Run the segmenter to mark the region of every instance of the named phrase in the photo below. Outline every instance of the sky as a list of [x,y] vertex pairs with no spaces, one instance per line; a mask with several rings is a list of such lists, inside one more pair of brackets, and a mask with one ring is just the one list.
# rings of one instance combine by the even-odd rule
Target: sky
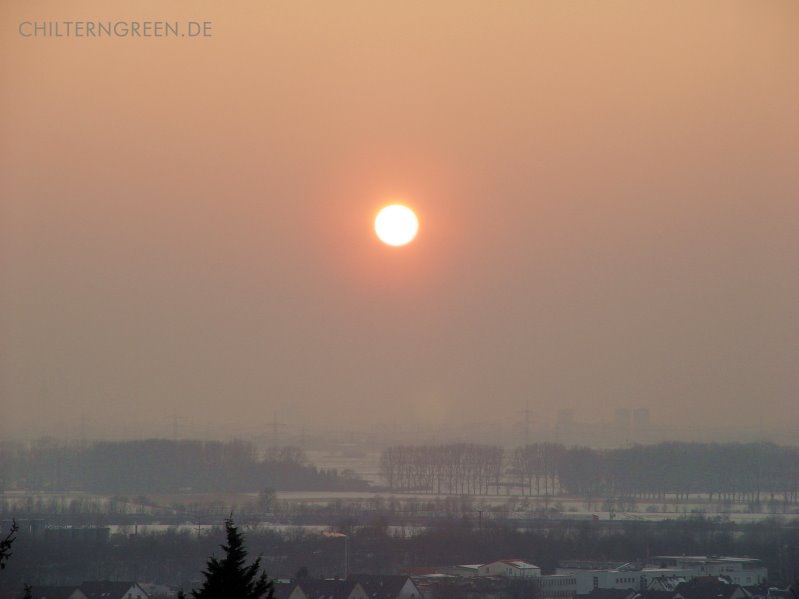
[[[655,423],[767,428],[799,425],[799,4],[793,1],[745,2],[528,1],[346,2],[179,0],[3,0],[0,20],[0,436],[114,436],[166,435],[178,421],[183,434],[229,435],[267,430],[272,419],[314,431],[416,427],[436,429],[477,422],[513,424],[528,405],[535,427],[552,424],[559,409],[573,409],[577,420],[611,420],[617,408],[648,408]],[[210,21],[210,37],[133,38],[23,37],[21,22],[95,20]],[[421,222],[418,238],[404,248],[389,248],[375,238],[371,223],[380,206],[398,198],[414,208]]]

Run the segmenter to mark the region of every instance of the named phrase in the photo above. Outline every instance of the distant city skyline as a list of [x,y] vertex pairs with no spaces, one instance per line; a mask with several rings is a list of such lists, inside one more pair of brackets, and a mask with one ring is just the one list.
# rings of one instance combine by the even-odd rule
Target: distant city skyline
[[[11,432],[3,437],[7,440],[30,442],[45,438],[67,442],[149,438],[219,440],[238,438],[254,442],[261,447],[291,445],[307,449],[351,446],[358,451],[368,451],[370,447],[407,443],[446,443],[456,441],[496,444],[512,447],[541,442],[598,448],[626,447],[632,444],[653,444],[670,441],[693,442],[772,442],[778,444],[799,446],[799,433],[792,423],[764,425],[737,426],[687,420],[683,423],[669,424],[653,417],[647,408],[618,408],[608,419],[596,420],[587,419],[569,409],[561,409],[553,419],[535,420],[532,411],[528,429],[523,410],[513,410],[511,405],[508,414],[521,413],[521,418],[490,419],[454,422],[444,426],[412,421],[377,421],[368,427],[337,428],[320,426],[284,418],[277,414],[260,425],[253,423],[244,428],[232,423],[200,422],[190,414],[170,416],[161,422],[141,422],[118,428],[108,427],[87,414],[72,421]],[[625,413],[631,416],[625,424]],[[638,420],[632,418],[636,411]]]

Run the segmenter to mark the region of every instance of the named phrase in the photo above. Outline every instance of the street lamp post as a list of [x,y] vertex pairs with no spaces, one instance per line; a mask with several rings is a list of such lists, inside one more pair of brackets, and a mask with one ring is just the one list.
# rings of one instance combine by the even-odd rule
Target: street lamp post
[[347,581],[349,574],[349,537],[347,534],[334,532],[323,532],[323,536],[327,537],[342,538],[344,539],[344,564],[343,579]]
[[344,535],[344,578],[345,582],[348,578],[349,570],[349,535]]

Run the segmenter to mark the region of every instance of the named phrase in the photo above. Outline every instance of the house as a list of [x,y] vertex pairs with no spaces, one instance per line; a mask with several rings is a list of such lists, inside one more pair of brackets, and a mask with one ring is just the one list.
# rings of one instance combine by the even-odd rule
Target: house
[[584,599],[635,599],[637,593],[633,591],[620,589],[612,589],[594,588],[593,590],[586,594],[579,596]]
[[678,596],[683,599],[749,599],[750,595],[739,584],[733,584],[719,577],[708,576],[704,577],[698,577],[677,586],[675,590],[675,597]]
[[306,595],[300,587],[298,582],[294,581],[289,581],[285,582],[281,581],[274,581],[273,583],[274,599],[308,599]]
[[[686,577],[674,576],[656,576],[650,580],[647,590],[652,591],[661,591],[675,593],[677,586],[687,581]],[[650,597],[649,593],[647,593],[647,597]]]
[[362,585],[353,580],[327,579],[323,580],[311,579],[303,579],[296,584],[306,599],[368,599],[368,595]]
[[31,595],[33,599],[87,599],[85,595],[75,586],[35,586],[31,588]]
[[638,594],[635,599],[680,599],[680,595],[673,591],[659,590],[647,590]]
[[424,573],[413,576],[413,581],[416,587],[420,591],[422,599],[434,599],[436,592],[443,587],[450,587],[455,583],[466,578],[473,578],[471,577],[460,577],[455,575],[439,573]]
[[[79,586],[78,591],[87,599],[147,599],[148,596],[146,592],[138,583],[129,581],[85,581]],[[84,598],[74,596],[69,599],[82,599]]]
[[479,566],[477,576],[495,576],[510,577],[537,578],[541,576],[541,568],[522,560],[511,559],[509,560],[499,560]]
[[420,590],[408,576],[398,575],[355,575],[350,578],[356,581],[363,587],[367,594],[368,599],[418,599],[422,596]]
[[147,594],[148,598],[153,599],[165,599],[177,596],[177,593],[175,589],[167,585],[154,583],[138,583]]
[[424,582],[419,581],[419,587],[425,599],[441,599],[441,597],[455,597],[459,599],[505,599],[509,597],[529,597],[534,596],[534,592],[528,585],[532,586],[536,583],[531,579],[504,577],[477,576],[467,577],[444,576],[436,580],[428,576]]

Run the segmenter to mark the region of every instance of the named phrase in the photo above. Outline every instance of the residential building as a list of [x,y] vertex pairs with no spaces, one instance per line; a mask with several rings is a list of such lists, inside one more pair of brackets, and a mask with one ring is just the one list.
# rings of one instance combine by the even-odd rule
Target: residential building
[[31,588],[31,595],[32,599],[86,599],[86,596],[78,589],[74,586],[35,586]]
[[698,577],[677,586],[674,596],[680,599],[747,599],[751,596],[738,584],[729,582],[722,578],[710,576],[706,577]]
[[274,581],[273,585],[274,599],[308,599],[296,581]]
[[369,599],[420,599],[421,593],[411,578],[403,575],[355,575],[350,577],[350,579],[358,582],[365,590]]
[[362,585],[353,580],[327,579],[323,580],[311,579],[303,579],[296,583],[306,599],[368,599],[368,595]]
[[[122,581],[84,581],[78,589],[87,599],[147,599],[148,596],[145,590],[136,582]],[[79,599],[77,596],[70,599]]]

